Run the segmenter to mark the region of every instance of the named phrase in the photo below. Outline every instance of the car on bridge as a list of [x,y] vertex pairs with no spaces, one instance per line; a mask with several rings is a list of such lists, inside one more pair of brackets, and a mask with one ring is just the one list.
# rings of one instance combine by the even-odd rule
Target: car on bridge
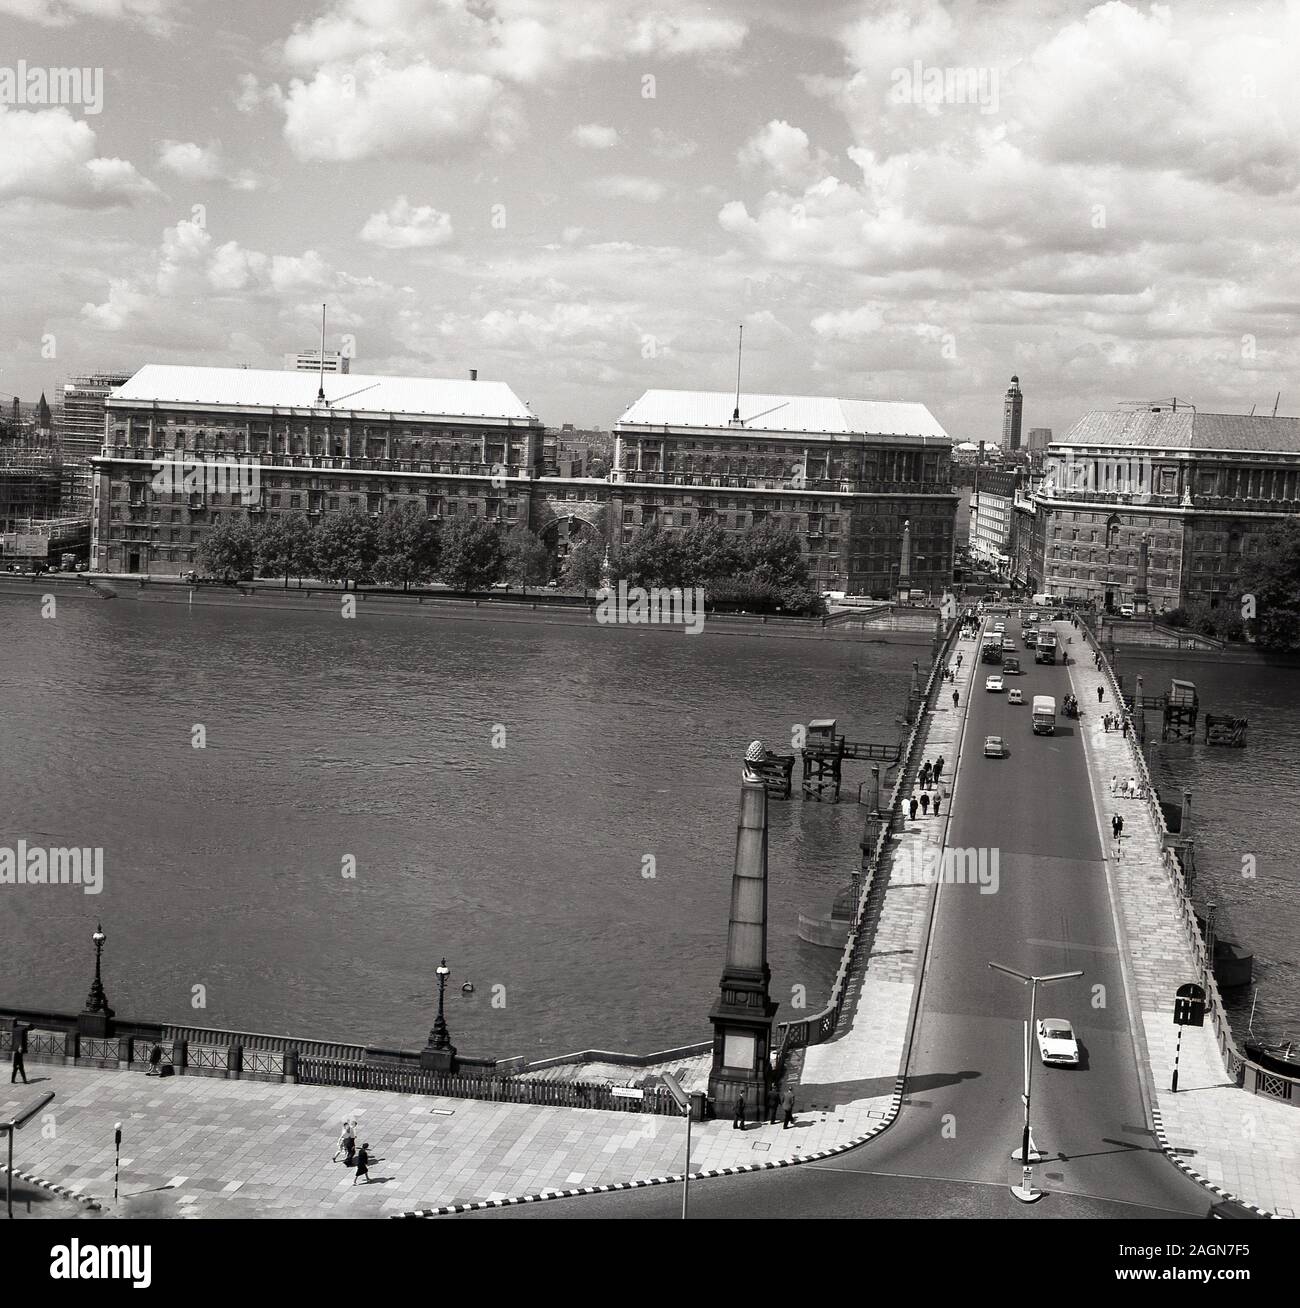
[[1080,1060],[1078,1044],[1071,1025],[1066,1019],[1038,1019],[1036,1027],[1037,1041],[1041,1060],[1045,1065],[1077,1066]]
[[1032,624],[1036,623],[1040,620],[1040,616],[1037,610],[1029,612],[1025,620],[1027,622]]
[[1002,758],[1005,754],[1005,745],[1001,736],[991,735],[986,737],[984,744],[984,756]]
[[993,692],[1002,692],[1005,688],[1005,684],[1003,676],[999,674],[987,676],[985,684],[986,691]]
[[1012,688],[1007,693],[1007,700],[1008,704],[1023,705],[1024,701],[1022,691],[1018,688]]

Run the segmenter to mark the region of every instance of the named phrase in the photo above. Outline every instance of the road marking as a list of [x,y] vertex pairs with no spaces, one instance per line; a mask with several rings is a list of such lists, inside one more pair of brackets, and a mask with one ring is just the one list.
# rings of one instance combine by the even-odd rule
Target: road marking
[[1040,939],[1029,939],[1025,942],[1030,945],[1055,948],[1066,950],[1076,950],[1113,955],[1118,954],[1118,949],[1113,946],[1083,944],[1078,942]]

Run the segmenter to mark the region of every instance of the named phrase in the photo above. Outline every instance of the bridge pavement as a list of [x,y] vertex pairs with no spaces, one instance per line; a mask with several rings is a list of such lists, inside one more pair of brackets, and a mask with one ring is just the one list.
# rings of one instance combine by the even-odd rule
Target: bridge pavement
[[[1171,1092],[1177,1030],[1172,1021],[1173,998],[1178,986],[1201,979],[1178,913],[1175,894],[1162,868],[1157,827],[1145,800],[1111,796],[1111,778],[1138,775],[1136,737],[1103,730],[1103,715],[1118,708],[1115,684],[1107,669],[1095,667],[1080,636],[1066,623],[1056,623],[1058,639],[1071,653],[1078,646],[1082,660],[1069,663],[1070,680],[1084,715],[1081,724],[1093,792],[1107,819],[1106,865],[1117,896],[1134,994],[1131,1001],[1141,1016],[1141,1038],[1149,1071],[1148,1096],[1153,1090],[1167,1141],[1195,1172],[1247,1202],[1288,1218],[1300,1214],[1300,1109],[1240,1090],[1228,1077],[1211,1024],[1183,1030],[1178,1093]],[[1109,817],[1116,812],[1124,818],[1123,837],[1118,843],[1109,838]],[[1099,686],[1106,697],[1098,702]]]

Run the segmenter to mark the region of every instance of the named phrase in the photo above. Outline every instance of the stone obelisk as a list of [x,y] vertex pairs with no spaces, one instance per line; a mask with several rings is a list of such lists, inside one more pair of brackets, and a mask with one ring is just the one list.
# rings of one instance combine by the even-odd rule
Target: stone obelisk
[[911,576],[911,558],[910,521],[905,519],[902,525],[900,559],[897,600],[904,601],[910,598]]
[[743,1093],[747,1120],[765,1120],[771,1088],[770,1054],[777,1003],[769,998],[770,976],[767,954],[767,791],[761,768],[766,750],[755,740],[746,752],[741,791],[726,960],[720,984],[720,997],[708,1016],[714,1028],[713,1055],[708,1087],[716,1116],[732,1116],[738,1097]]

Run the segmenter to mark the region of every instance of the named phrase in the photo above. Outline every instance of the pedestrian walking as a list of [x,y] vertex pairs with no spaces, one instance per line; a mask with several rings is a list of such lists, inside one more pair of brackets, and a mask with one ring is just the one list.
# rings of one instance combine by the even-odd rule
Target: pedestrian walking
[[1122,720],[1122,733],[1125,738],[1129,735],[1130,720],[1126,715]]
[[738,1097],[735,1104],[733,1115],[733,1130],[745,1130],[744,1119],[745,1121],[745,1099],[743,1091]]
[[1099,703],[1103,702],[1104,698],[1104,686],[1099,685],[1097,689],[1098,699]]
[[783,1114],[783,1130],[789,1128],[792,1122],[795,1108],[795,1096],[793,1087],[788,1086],[781,1100],[781,1106]]
[[29,1084],[26,1076],[24,1058],[26,1050],[27,1032],[28,1028],[17,1019],[13,1020],[11,1031],[11,1084],[20,1076],[24,1085]]
[[910,799],[910,820],[915,820],[917,815],[918,803],[918,798],[914,794]]
[[1134,776],[1130,776],[1128,783],[1128,797],[1135,799],[1139,797],[1139,789],[1137,781]]
[[146,1075],[151,1076],[159,1076],[161,1067],[162,1055],[162,1049],[160,1044],[155,1043],[150,1052],[149,1058],[150,1070]]
[[1118,814],[1112,814],[1112,834],[1114,839],[1118,839],[1120,830],[1120,819]]
[[954,690],[952,697],[953,706],[955,710],[959,703],[959,691]]
[[1112,797],[1117,797],[1118,793],[1118,787],[1119,783],[1117,774],[1112,776],[1110,783],[1110,793]]
[[920,771],[920,782],[923,789],[928,789],[930,783],[932,766],[929,761],[925,761]]
[[368,1167],[370,1162],[369,1147],[368,1143],[363,1143],[361,1149],[356,1158],[356,1169],[352,1183],[355,1187],[359,1179],[364,1178],[369,1185]]
[[945,760],[941,754],[935,761],[932,774],[936,788],[940,781]]
[[939,815],[940,803],[941,795],[939,791],[936,791],[933,801],[933,812],[936,817]]
[[1118,839],[1122,838],[1124,822],[1122,815],[1116,814],[1115,818],[1116,830],[1116,838]]
[[960,670],[962,663],[963,655],[959,652],[956,657],[956,665],[958,670]]
[[341,1153],[346,1160],[351,1160],[354,1151],[355,1137],[349,1121],[345,1117],[341,1124],[340,1133],[332,1161],[338,1162]]
[[930,797],[928,792],[923,791],[920,800],[923,816],[928,816],[930,804]]

